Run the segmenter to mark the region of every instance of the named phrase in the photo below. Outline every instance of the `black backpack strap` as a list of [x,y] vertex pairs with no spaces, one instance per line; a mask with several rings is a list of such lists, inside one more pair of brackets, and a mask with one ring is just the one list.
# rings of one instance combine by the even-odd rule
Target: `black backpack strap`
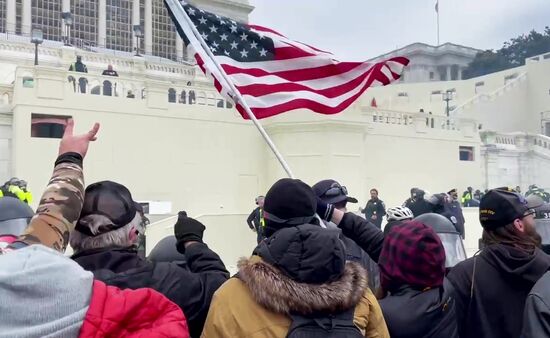
[[355,331],[361,333],[354,323],[354,319],[355,307],[350,308],[350,309],[334,315],[320,315],[304,316],[297,314],[290,314],[292,321],[291,325],[288,331],[287,337],[291,337],[293,332],[302,328],[308,327],[309,328],[314,327],[321,332],[330,332],[335,328]]

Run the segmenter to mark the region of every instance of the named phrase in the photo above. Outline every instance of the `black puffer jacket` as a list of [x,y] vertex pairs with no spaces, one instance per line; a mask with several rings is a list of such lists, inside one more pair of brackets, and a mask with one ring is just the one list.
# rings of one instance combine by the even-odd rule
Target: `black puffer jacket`
[[182,268],[176,263],[163,262],[155,263],[141,259],[135,250],[126,248],[91,250],[82,252],[71,257],[85,269],[94,273],[94,277],[110,285],[125,289],[151,288],[161,293],[180,307],[184,313],[188,322],[191,337],[200,337],[202,330],[214,292],[229,278],[229,274],[219,256],[204,244],[198,243],[186,248],[187,263],[189,270]]
[[445,280],[444,285],[440,288],[423,291],[415,290],[405,285],[392,294],[379,301],[391,336],[393,338],[454,338],[458,337],[455,309],[452,285]]
[[461,262],[451,269],[447,277],[455,289],[456,309],[458,329],[460,338],[487,338],[520,337],[521,330],[523,325],[522,316],[527,296],[535,284],[546,272],[550,267],[550,257],[538,249],[532,254],[507,245],[498,244],[487,247],[478,255]]

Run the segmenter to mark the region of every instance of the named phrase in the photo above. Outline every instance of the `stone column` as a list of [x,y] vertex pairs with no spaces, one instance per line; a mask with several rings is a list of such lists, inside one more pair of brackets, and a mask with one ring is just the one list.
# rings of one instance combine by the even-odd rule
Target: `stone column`
[[450,81],[451,79],[451,67],[453,66],[447,66],[446,71],[446,81]]
[[179,35],[179,34],[176,33],[176,50],[177,58],[180,60],[182,60],[184,55],[184,50],[183,41]]
[[[132,11],[132,25],[135,26],[140,25],[140,1],[138,0],[133,0]],[[138,46],[137,43],[137,37],[136,39],[134,32],[133,34],[133,43],[132,41],[133,50],[136,50]]]
[[152,18],[152,0],[145,0],[145,28],[144,26],[145,34],[145,38],[144,42],[145,48],[145,54],[152,55],[153,47],[153,34],[152,29],[153,31]]
[[31,0],[23,0],[22,7],[22,34],[25,35],[30,36],[32,25],[31,13],[32,9],[31,4]]
[[16,1],[14,0],[7,0],[6,9],[6,32],[9,33],[15,34],[16,30]]
[[462,80],[463,76],[464,67],[463,69],[463,67],[459,67],[458,70],[458,80]]
[[99,0],[98,5],[98,26],[97,45],[101,47],[105,47],[106,45],[106,0]]

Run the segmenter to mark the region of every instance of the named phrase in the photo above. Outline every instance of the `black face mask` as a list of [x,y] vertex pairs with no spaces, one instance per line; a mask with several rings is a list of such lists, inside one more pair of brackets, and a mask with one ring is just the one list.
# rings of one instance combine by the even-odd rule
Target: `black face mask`
[[541,246],[542,252],[543,250],[546,254],[550,255],[550,244],[544,244]]

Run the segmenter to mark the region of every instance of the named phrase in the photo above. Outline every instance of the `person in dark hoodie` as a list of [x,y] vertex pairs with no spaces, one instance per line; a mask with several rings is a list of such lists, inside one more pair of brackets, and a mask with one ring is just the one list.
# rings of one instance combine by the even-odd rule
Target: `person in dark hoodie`
[[[203,338],[219,338],[286,337],[293,324],[292,316],[334,315],[351,310],[349,324],[359,331],[356,336],[369,337],[389,337],[379,304],[367,285],[366,272],[357,262],[346,262],[344,246],[335,231],[314,225],[317,202],[314,192],[308,185],[299,180],[281,179],[273,185],[266,195],[264,210],[266,238],[255,250],[252,257],[240,260],[238,277],[230,279],[215,293],[203,333]],[[334,208],[324,203],[324,211],[317,211],[330,219]]]
[[392,338],[453,338],[458,337],[452,289],[449,285],[444,288],[445,266],[445,250],[439,237],[432,228],[417,221],[405,221],[401,226],[393,227],[387,234],[379,261],[383,298],[379,300],[390,334]]
[[125,289],[151,288],[161,293],[180,307],[187,319],[191,337],[199,337],[204,323],[213,294],[228,278],[229,274],[219,256],[205,245],[202,240],[205,227],[198,221],[188,217],[185,212],[180,212],[174,228],[178,251],[186,256],[188,269],[184,269],[175,262],[153,262],[145,260],[138,256],[137,249],[139,234],[143,231],[140,213],[137,210],[130,191],[122,185],[111,181],[103,181],[89,185],[85,191],[83,208],[69,242],[76,253],[71,257],[86,270],[94,272],[95,277],[109,285]]
[[[328,179],[317,182],[312,188],[317,197],[324,202],[329,204],[333,204],[336,209],[346,212],[347,210],[347,203],[358,203],[357,199],[348,195],[347,188],[336,181],[331,179]],[[341,235],[340,237],[344,243],[346,248],[346,259],[352,261],[359,262],[368,272],[369,285],[373,291],[379,287],[379,273],[377,263],[370,258],[367,253],[352,240],[345,236]],[[334,228],[338,227],[334,223],[325,221],[325,225],[329,228]]]
[[530,205],[521,195],[503,188],[489,190],[480,201],[479,219],[483,228],[482,241],[485,246],[480,253],[456,265],[448,274],[448,278],[455,290],[456,310],[459,335],[462,338],[485,338],[520,337],[523,324],[522,313],[524,309],[527,296],[535,284],[550,268],[550,257],[539,249],[541,240],[535,229],[534,214],[535,205]]

